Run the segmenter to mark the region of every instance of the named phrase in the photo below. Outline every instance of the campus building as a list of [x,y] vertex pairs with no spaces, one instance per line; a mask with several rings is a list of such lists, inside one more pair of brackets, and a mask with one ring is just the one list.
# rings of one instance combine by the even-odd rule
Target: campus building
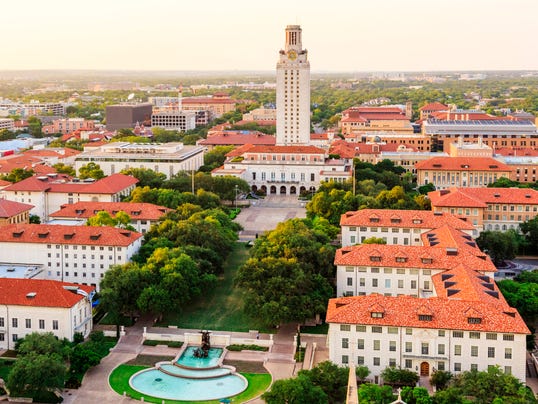
[[123,103],[121,104],[106,106],[106,130],[113,131],[128,128],[134,128],[138,122],[147,126],[151,125],[152,105],[149,103]]
[[414,129],[410,122],[411,116],[411,106],[409,102],[404,110],[398,107],[385,106],[377,107],[352,107],[347,109],[342,112],[342,117],[338,124],[341,129],[343,135],[348,135],[379,131],[396,133],[401,134],[413,134]]
[[45,333],[50,332],[60,339],[66,339],[73,342],[74,333],[81,333],[84,337],[88,336],[92,329],[92,299],[95,292],[94,287],[47,280],[23,279],[12,279],[0,278],[0,349],[14,350],[16,342],[28,334],[35,332]]
[[11,264],[43,265],[45,269],[45,279],[93,286],[99,289],[99,284],[105,273],[111,265],[118,265],[127,263],[140,247],[143,235],[140,233],[113,227],[104,227],[33,224],[4,225],[0,234],[0,248],[2,252],[2,263]]
[[33,207],[33,205],[26,204],[8,200],[6,199],[0,199],[0,225],[8,224],[21,223],[29,223],[30,212]]
[[151,127],[159,127],[168,130],[173,130],[183,132],[190,130],[195,129],[196,125],[196,111],[167,110],[162,110],[164,111],[153,112],[151,118]]

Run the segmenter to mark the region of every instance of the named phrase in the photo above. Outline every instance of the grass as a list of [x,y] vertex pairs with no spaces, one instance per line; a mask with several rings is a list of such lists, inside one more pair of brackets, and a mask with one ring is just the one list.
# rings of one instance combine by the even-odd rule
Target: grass
[[154,355],[143,355],[139,354],[137,357],[125,363],[129,365],[134,365],[146,367],[153,367],[157,362],[166,361],[171,361],[176,357],[167,355],[163,356],[159,355],[160,356]]
[[171,348],[178,348],[182,347],[183,343],[182,341],[173,341],[153,340],[144,340],[143,345],[150,346],[165,345]]
[[[100,325],[116,325],[116,323],[109,317],[107,312],[104,316],[99,322]],[[133,320],[130,317],[124,316],[120,319],[120,325],[128,326],[132,326],[134,324]]]
[[180,328],[197,329],[204,329],[247,332],[254,329],[263,332],[275,332],[263,325],[258,319],[252,318],[244,312],[243,292],[234,286],[234,279],[238,269],[249,257],[249,252],[243,243],[236,243],[224,265],[224,276],[219,279],[216,286],[202,292],[202,297],[190,304],[181,311],[175,310],[165,314],[162,321],[158,325],[163,326],[174,325]]
[[[125,392],[131,397],[138,400],[143,396],[129,386],[129,380],[132,375],[139,371],[148,368],[144,366],[120,365],[112,371],[109,379],[110,385],[117,393],[121,395]],[[263,393],[269,386],[271,382],[271,377],[268,373],[263,374],[245,373],[242,375],[247,379],[249,384],[247,390],[233,398],[233,403],[241,403],[249,400]],[[220,400],[204,401],[198,401],[194,402],[173,400],[164,400],[160,398],[151,397],[144,395],[144,401],[153,403],[180,404],[218,404]]]
[[257,351],[261,351],[265,352],[269,350],[269,348],[267,347],[263,347],[258,345],[238,344],[231,344],[233,345],[229,345],[225,348],[231,351],[239,351],[248,350]]
[[325,323],[322,323],[324,324],[313,326],[301,326],[301,333],[312,334],[328,334],[328,332],[329,324]]

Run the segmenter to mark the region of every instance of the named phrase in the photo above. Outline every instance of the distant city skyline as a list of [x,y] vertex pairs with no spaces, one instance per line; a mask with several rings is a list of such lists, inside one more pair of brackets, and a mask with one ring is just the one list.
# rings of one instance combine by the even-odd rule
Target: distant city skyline
[[538,13],[538,1],[534,0],[454,0],[442,3],[423,0],[384,0],[375,2],[336,0],[330,3],[301,0],[275,0],[263,5],[244,0],[227,1],[207,0],[202,3],[167,0],[152,2],[146,0],[116,1],[96,0],[84,3],[67,0],[54,0],[47,2],[29,0],[23,3],[11,2],[2,5],[3,18],[1,31],[4,35],[0,70],[41,69],[213,71],[274,71],[278,57],[278,51],[284,47],[284,28],[290,24],[300,24],[303,30],[303,45],[308,49],[312,72],[390,71],[511,70],[538,70],[538,54],[535,43],[538,32],[535,17]]

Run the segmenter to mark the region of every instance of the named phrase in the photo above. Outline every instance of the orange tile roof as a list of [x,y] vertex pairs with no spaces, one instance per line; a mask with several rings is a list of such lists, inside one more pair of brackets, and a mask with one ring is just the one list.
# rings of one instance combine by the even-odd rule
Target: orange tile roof
[[[428,298],[419,298],[407,296],[384,296],[377,294],[362,296],[334,298],[329,300],[326,318],[326,323],[354,324],[380,326],[388,326],[473,331],[524,334],[531,334],[523,320],[516,310],[507,306],[491,305],[487,302],[483,302],[479,300],[460,300],[434,297]],[[419,313],[426,311],[432,314],[432,321],[419,321]],[[478,316],[482,319],[478,324],[470,323],[468,318]],[[372,318],[371,313],[376,311],[384,313],[381,318]]]
[[144,235],[140,233],[112,227],[75,226],[63,225],[29,224],[9,224],[2,227],[0,234],[0,242],[54,244],[116,246],[128,246]]
[[460,219],[455,216],[445,212],[437,212],[421,210],[372,209],[363,209],[358,211],[349,211],[342,215],[340,221],[340,226],[364,226],[387,227],[417,228],[428,229],[434,229],[444,224],[448,224],[456,229],[465,230],[474,230],[473,225]]
[[379,143],[366,143],[348,142],[345,140],[340,139],[332,142],[329,151],[330,154],[337,154],[344,158],[351,158],[363,154],[368,154],[377,155],[382,152],[393,152],[397,151],[401,144],[391,143],[387,144]]
[[63,218],[88,218],[93,216],[100,211],[105,211],[113,215],[120,211],[122,211],[130,215],[132,220],[149,220],[156,221],[173,209],[149,203],[115,202],[76,202],[78,203],[62,205],[60,210],[49,215],[50,217]]
[[[467,248],[457,249],[457,255],[450,255],[445,246],[439,245],[434,247],[428,246],[377,245],[375,244],[364,244],[348,247],[344,247],[336,251],[334,264],[338,266],[360,266],[406,268],[417,268],[447,270],[451,269],[463,262],[474,270],[484,272],[496,272],[496,268],[488,257],[483,254],[479,255],[485,258],[479,258],[478,252],[470,251]],[[371,257],[375,257],[373,261]]]
[[207,138],[199,141],[198,144],[205,145],[239,145],[250,144],[274,146],[276,142],[275,136],[266,134],[256,131],[245,133],[246,131],[220,131],[207,136]]
[[448,106],[443,104],[439,102],[431,102],[433,103],[429,103],[419,108],[420,111],[443,111],[448,109]]
[[226,157],[234,157],[241,156],[245,153],[249,151],[255,146],[251,144],[246,144],[238,147],[237,147],[228,153],[227,152]]
[[[48,280],[25,279],[9,278],[0,278],[0,305],[7,305],[41,307],[55,307],[68,308],[72,307],[86,297],[83,295],[66,289],[65,287],[81,289],[86,294],[90,294],[95,288],[91,286]],[[35,297],[27,297],[31,293],[35,293]]]
[[447,190],[439,191],[433,191],[428,194],[434,206],[459,207],[487,207],[487,204],[525,204],[538,205],[538,191],[530,188],[487,188],[451,188]]
[[0,218],[9,218],[20,214],[24,212],[29,211],[35,206],[23,203],[8,200],[4,199],[0,199]]
[[224,98],[198,97],[184,97],[186,98],[182,98],[182,104],[188,105],[189,104],[233,104],[237,103],[237,101],[233,99],[228,98]]
[[500,148],[495,148],[495,155],[506,156],[513,156],[522,157],[527,156],[534,157],[538,156],[538,150],[528,147],[530,148],[521,148],[507,147],[504,147]]
[[2,180],[0,178],[0,187],[5,187],[11,185],[12,183],[8,181]]
[[410,120],[405,115],[401,113],[361,113],[360,116],[351,116],[342,118],[340,122],[362,122],[376,120]]
[[436,157],[419,162],[415,164],[415,168],[421,170],[450,171],[493,171],[497,172],[506,171],[510,172],[511,168],[507,165],[492,158],[486,157]]

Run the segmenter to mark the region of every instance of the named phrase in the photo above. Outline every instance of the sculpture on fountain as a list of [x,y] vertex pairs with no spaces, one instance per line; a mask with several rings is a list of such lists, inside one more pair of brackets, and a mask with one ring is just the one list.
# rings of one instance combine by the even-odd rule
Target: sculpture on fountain
[[196,349],[193,354],[195,357],[200,358],[204,358],[208,357],[208,355],[210,347],[210,335],[209,337],[210,332],[201,330],[200,333],[202,334],[202,338],[201,347]]

